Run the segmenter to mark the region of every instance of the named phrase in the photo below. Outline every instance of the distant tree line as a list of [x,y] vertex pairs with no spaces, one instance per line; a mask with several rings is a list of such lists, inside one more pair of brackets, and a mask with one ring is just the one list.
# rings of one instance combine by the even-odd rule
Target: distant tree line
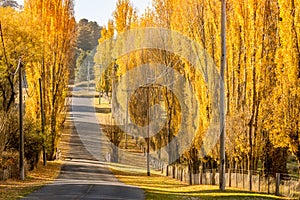
[[77,35],[76,46],[77,53],[76,58],[76,67],[75,78],[76,82],[87,81],[88,72],[88,68],[89,66],[90,78],[92,81],[94,78],[94,58],[95,50],[98,44],[98,41],[101,36],[101,31],[102,27],[100,27],[97,23],[97,22],[88,21],[87,19],[82,19],[77,23],[76,27],[78,36]]

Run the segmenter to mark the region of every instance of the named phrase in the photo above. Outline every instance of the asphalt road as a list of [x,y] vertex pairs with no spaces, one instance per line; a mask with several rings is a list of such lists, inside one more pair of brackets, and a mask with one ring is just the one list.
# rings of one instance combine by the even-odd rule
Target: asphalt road
[[[100,146],[105,144],[101,142],[102,137],[99,131],[99,125],[95,116],[93,102],[91,97],[79,95],[72,98],[72,109],[71,114],[74,126],[75,127],[70,140],[70,150],[67,156],[67,160],[63,164],[61,172],[58,178],[53,183],[42,188],[24,198],[25,199],[47,199],[51,200],[70,199],[82,199],[86,200],[91,199],[104,199],[108,200],[112,199],[119,200],[131,200],[144,199],[144,194],[142,190],[133,186],[129,186],[119,182],[111,172],[106,168],[104,160],[106,152],[101,152],[102,146]],[[83,92],[81,88],[74,89],[77,91]]]

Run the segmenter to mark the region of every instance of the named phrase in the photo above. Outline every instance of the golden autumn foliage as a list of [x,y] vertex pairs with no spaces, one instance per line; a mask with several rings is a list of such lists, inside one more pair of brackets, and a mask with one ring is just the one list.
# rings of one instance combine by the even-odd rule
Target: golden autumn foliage
[[[19,147],[18,138],[19,129],[18,122],[18,112],[16,104],[18,103],[17,96],[18,93],[19,77],[17,72],[19,59],[21,58],[24,64],[35,58],[36,53],[40,46],[38,35],[32,30],[32,26],[27,18],[28,16],[23,12],[19,12],[9,7],[0,7],[0,64],[0,141],[1,139],[0,148],[0,154],[2,158],[2,153],[7,153],[13,151],[17,151]],[[27,161],[31,162],[32,156],[32,152],[38,153],[39,149],[41,148],[39,139],[35,131],[37,127],[32,127],[31,121],[24,117],[24,133],[27,143],[32,148],[24,150]],[[13,155],[12,160],[17,159]],[[25,71],[23,67],[22,69],[23,73]],[[27,95],[25,90],[23,94]],[[7,154],[12,155],[14,154]]]
[[[75,23],[72,0],[63,1],[59,0],[53,1],[36,0],[24,1],[25,10],[19,11],[15,10],[9,7],[4,8],[0,7],[1,38],[0,57],[0,87],[1,117],[2,111],[10,115],[16,112],[15,108],[18,80],[17,74],[13,74],[16,71],[19,58],[22,58],[23,67],[22,70],[26,72],[27,86],[25,96],[26,94],[25,131],[33,133],[43,138],[47,148],[48,158],[52,159],[55,154],[57,142],[59,135],[59,130],[62,126],[65,118],[66,104],[66,99],[68,87],[69,73],[74,55],[73,51],[75,36]],[[45,130],[44,135],[36,133],[41,131],[41,107],[39,85],[39,79],[41,79],[42,87],[43,110],[45,114]],[[12,141],[14,133],[17,129],[17,127],[11,130],[11,135],[6,144],[13,143],[10,147],[1,146],[1,148],[9,148],[19,145]],[[10,127],[9,121],[4,126]],[[5,134],[1,130],[1,135]],[[39,147],[33,147],[38,149]]]
[[74,55],[75,27],[75,23],[73,7],[73,1],[71,0],[64,1],[58,0],[53,1],[33,0],[35,1],[29,0],[24,3],[24,11],[32,25],[32,29],[37,33],[41,44],[39,49],[37,50],[35,58],[27,62],[26,69],[30,95],[26,107],[26,113],[38,124],[40,124],[41,117],[40,112],[40,96],[38,80],[41,78],[43,92],[43,99],[46,129],[44,138],[48,147],[48,154],[52,160],[56,152],[56,147],[59,136],[59,130],[63,124],[65,118],[66,104],[66,98],[68,89],[69,71],[70,70]]
[[[281,162],[282,167],[274,168],[276,164],[269,163],[270,155],[277,150],[288,151],[298,159],[300,170],[300,45],[300,1],[292,0],[285,1],[281,0],[255,0],[241,1],[227,0],[227,64],[225,86],[226,84],[226,126],[227,136],[226,147],[228,164],[238,164],[245,169],[254,170],[259,167],[265,170],[271,169],[286,172],[285,166],[286,158],[280,158],[275,162]],[[149,27],[165,28],[182,33],[203,47],[218,67],[220,62],[220,34],[221,2],[217,0],[206,1],[202,0],[153,0],[152,8],[148,8],[142,16],[136,17],[134,9],[130,5],[130,1],[119,0],[114,15],[115,33],[122,33],[127,30]],[[199,154],[203,135],[206,131],[211,118],[211,98],[207,92],[205,80],[187,61],[171,53],[158,50],[142,49],[116,59],[121,74],[125,74],[129,70],[146,63],[162,63],[178,71],[186,77],[194,87],[199,105],[200,117],[198,122],[199,128],[195,135],[194,142],[190,149],[182,157],[197,168],[199,164]],[[170,126],[164,129],[160,139],[153,139],[152,149],[160,148],[159,143],[168,143],[166,135],[176,137],[176,128],[180,122],[178,115],[179,109],[175,102],[169,101],[168,119]],[[218,162],[218,149],[216,148],[203,160],[212,159]],[[113,56],[116,49],[123,48],[121,43],[111,45],[109,56]],[[172,99],[172,95],[165,90],[164,97],[165,101]],[[134,103],[130,108],[134,113]],[[98,57],[103,55],[98,50]],[[190,128],[186,128],[187,133]]]

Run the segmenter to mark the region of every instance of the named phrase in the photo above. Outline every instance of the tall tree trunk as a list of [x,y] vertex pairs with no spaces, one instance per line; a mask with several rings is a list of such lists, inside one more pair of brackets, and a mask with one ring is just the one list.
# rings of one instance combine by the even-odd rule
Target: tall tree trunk
[[50,159],[53,160],[55,159],[56,151],[56,147],[55,143],[56,139],[56,121],[57,123],[56,118],[55,111],[56,110],[52,109],[51,114],[51,131],[50,129],[51,135],[50,148],[51,148],[49,153],[50,155]]

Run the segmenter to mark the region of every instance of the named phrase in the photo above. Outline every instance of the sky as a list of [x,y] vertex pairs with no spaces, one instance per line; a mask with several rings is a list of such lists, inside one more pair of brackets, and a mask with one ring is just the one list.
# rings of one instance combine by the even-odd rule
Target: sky
[[[90,21],[96,21],[99,25],[103,26],[103,25],[107,24],[108,20],[112,18],[112,14],[115,8],[117,0],[74,0],[75,2],[75,13],[76,21],[78,21],[83,18],[85,18],[89,20]],[[143,13],[146,7],[150,6],[151,4],[151,0],[131,0],[132,3],[134,7],[138,9],[138,13],[139,15]],[[17,0],[18,3],[23,5],[24,0]]]

